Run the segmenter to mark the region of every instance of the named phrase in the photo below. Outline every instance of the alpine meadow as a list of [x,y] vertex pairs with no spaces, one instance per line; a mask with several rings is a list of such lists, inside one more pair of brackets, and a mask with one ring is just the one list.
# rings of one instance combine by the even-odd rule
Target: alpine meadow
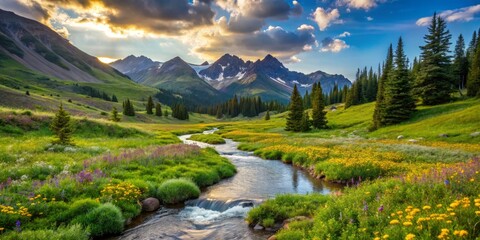
[[316,1],[290,0],[1,0],[0,5],[0,240],[83,240],[98,239],[121,240],[165,239],[236,240],[412,240],[451,239],[480,240],[480,3],[475,0],[452,1],[330,0]]

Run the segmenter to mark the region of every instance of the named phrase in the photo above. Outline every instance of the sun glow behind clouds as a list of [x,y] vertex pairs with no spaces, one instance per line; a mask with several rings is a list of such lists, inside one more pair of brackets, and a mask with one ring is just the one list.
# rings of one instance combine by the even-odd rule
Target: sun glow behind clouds
[[107,64],[111,63],[119,59],[116,59],[108,57],[97,57],[99,61],[100,61]]

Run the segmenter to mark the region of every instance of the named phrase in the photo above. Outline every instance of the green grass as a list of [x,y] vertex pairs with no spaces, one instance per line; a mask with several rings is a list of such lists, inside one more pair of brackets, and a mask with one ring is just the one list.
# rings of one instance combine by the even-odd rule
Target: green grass
[[[228,123],[220,132],[223,136],[242,142],[239,148],[250,151],[264,158],[280,160],[310,169],[313,174],[324,177],[328,180],[340,181],[373,179],[373,182],[364,182],[354,188],[347,188],[344,192],[328,196],[323,202],[316,204],[311,212],[295,212],[303,206],[291,208],[292,202],[284,196],[279,196],[250,211],[247,219],[253,226],[257,223],[271,225],[272,218],[277,224],[288,218],[299,216],[311,217],[311,220],[302,220],[288,224],[288,228],[280,230],[276,235],[276,239],[373,239],[387,236],[391,239],[404,239],[409,234],[415,235],[416,239],[437,239],[443,229],[447,229],[450,239],[460,239],[457,235],[462,229],[469,234],[462,239],[475,239],[480,233],[480,229],[474,225],[480,221],[480,213],[478,207],[480,200],[479,192],[480,170],[479,159],[474,157],[480,155],[480,137],[471,137],[471,133],[480,131],[480,99],[469,99],[436,106],[420,106],[409,121],[372,132],[368,132],[374,108],[374,103],[355,106],[345,110],[340,107],[337,111],[328,111],[327,118],[331,128],[326,130],[314,130],[307,133],[290,133],[283,130],[285,123],[285,114],[274,115],[270,122],[258,121]],[[308,206],[310,201],[317,201],[314,196],[301,196],[304,205]],[[418,213],[405,218],[415,208],[419,209]],[[452,207],[463,199],[463,207]],[[399,220],[399,224],[390,224],[391,220]],[[404,135],[403,139],[396,140],[398,135]],[[448,134],[448,137],[440,137],[439,134]],[[402,211],[402,217],[398,215],[397,211]],[[433,219],[419,223],[426,218]],[[413,143],[408,139],[417,139]]]
[[225,141],[220,135],[216,134],[194,134],[196,135],[192,135],[188,140],[192,140],[206,143],[211,144],[224,144],[225,142]]
[[2,236],[2,239],[7,240],[29,240],[33,239],[38,240],[88,240],[89,236],[87,232],[78,224],[66,227],[62,227],[52,230],[53,229],[31,230],[27,230],[20,233],[15,233],[11,232],[6,234]]
[[[0,208],[13,207],[10,213],[0,213],[0,227],[14,238],[22,239],[22,235],[14,233],[16,220],[20,220],[24,230],[40,236],[51,236],[54,240],[57,232],[45,229],[54,229],[58,226],[80,223],[84,231],[88,231],[93,237],[119,233],[123,227],[123,220],[137,216],[140,212],[138,201],[148,197],[158,197],[165,202],[177,202],[187,198],[197,197],[199,192],[191,191],[190,185],[199,190],[197,186],[206,187],[235,174],[235,167],[226,159],[220,156],[212,149],[201,149],[196,146],[183,145],[172,131],[152,130],[145,124],[123,122],[118,124],[100,119],[73,117],[75,128],[73,136],[74,146],[51,145],[53,135],[48,127],[52,117],[52,113],[41,111],[20,110],[0,107],[0,185]],[[177,178],[191,179],[188,185],[162,184]],[[180,131],[196,131],[207,126],[190,125],[186,128],[182,127]],[[104,206],[112,203],[118,211],[110,211],[112,207]],[[124,194],[131,194],[125,200]]]
[[184,179],[172,179],[168,180],[161,184],[158,190],[159,191],[159,195],[164,203],[171,204],[179,203],[189,199],[196,198],[200,195],[200,190],[196,184],[190,180]]

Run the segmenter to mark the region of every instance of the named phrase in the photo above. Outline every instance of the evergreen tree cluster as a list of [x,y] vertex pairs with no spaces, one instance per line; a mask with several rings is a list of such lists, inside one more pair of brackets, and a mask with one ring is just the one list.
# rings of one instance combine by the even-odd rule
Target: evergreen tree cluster
[[412,94],[412,81],[411,74],[408,67],[408,60],[404,52],[404,47],[402,38],[399,38],[393,61],[393,67],[389,73],[388,71],[387,81],[383,84],[384,92],[383,98],[385,103],[383,111],[384,111],[383,117],[380,121],[382,125],[392,125],[409,119],[416,108],[415,101]]
[[[339,103],[343,103],[346,101],[346,97],[349,89],[348,86],[344,86],[341,90],[335,82],[334,86],[330,92],[326,94],[322,93],[323,94],[322,99],[324,99],[324,105],[330,105]],[[312,108],[312,103],[313,91],[311,95],[307,90],[305,94],[303,97],[303,104],[305,109],[309,109]],[[312,92],[314,87],[315,83],[312,86]]]
[[[370,102],[375,101],[378,89],[378,77],[380,74],[380,70],[374,73],[372,66],[368,71],[366,66],[363,70],[357,69],[356,80],[348,90],[341,90],[346,91],[346,95],[341,96],[345,98],[345,108],[352,106]],[[339,98],[337,93],[336,99]]]
[[[180,120],[187,120],[189,119],[189,115],[188,111],[186,107],[183,103],[176,103],[172,108],[172,116]],[[164,115],[168,116],[167,114]]]
[[[314,83],[312,87],[311,101],[312,105],[312,119],[311,124],[314,128],[318,129],[322,129],[327,128],[326,112],[324,110],[325,106],[325,102],[323,98],[323,91],[320,83]],[[304,126],[303,130],[307,130],[310,129]],[[304,118],[308,120],[308,115],[304,117]]]
[[412,88],[413,84],[413,80],[412,73],[408,66],[408,60],[404,51],[404,46],[402,38],[399,38],[395,53],[394,55],[392,45],[388,48],[387,56],[380,79],[377,94],[377,99],[373,117],[373,122],[372,129],[377,129],[381,127],[399,123],[409,119],[415,110],[416,106]]
[[457,38],[452,57],[450,53],[451,42],[450,44],[451,35],[446,25],[446,21],[439,16],[434,14],[432,21],[425,36],[425,45],[420,47],[422,51],[420,60],[414,60],[413,66],[411,71],[415,81],[414,85],[415,97],[422,101],[426,105],[433,105],[445,103],[451,100],[451,93],[458,89],[461,96],[463,90],[467,89],[467,95],[471,97],[480,96],[480,57],[478,32],[474,31],[468,48],[466,48],[465,39],[461,33]]
[[330,105],[339,103],[343,103],[346,101],[346,97],[348,92],[348,86],[344,86],[341,90],[335,82],[334,88],[329,92],[329,93],[324,96],[324,99],[325,105]]
[[75,84],[74,87],[74,92],[85,95],[95,98],[99,98],[104,100],[114,102],[118,102],[118,100],[116,96],[114,94],[111,96],[105,92],[94,88],[89,86],[80,86],[77,84]]
[[[467,69],[467,80],[466,84],[467,88],[467,95],[471,97],[475,96],[480,97],[480,37],[477,35],[480,35],[480,28],[478,32],[473,33],[472,39],[467,50],[465,54],[466,62],[466,66],[460,67],[461,70]],[[463,76],[465,75],[460,75]]]
[[198,112],[202,113],[206,113],[213,116],[216,116],[217,119],[222,119],[225,115],[232,118],[241,115],[245,117],[254,117],[259,115],[259,113],[263,112],[268,110],[281,112],[285,110],[285,106],[275,101],[263,102],[260,97],[237,97],[236,95],[224,103],[215,106],[207,107],[206,112],[200,111]]
[[128,116],[135,116],[135,110],[133,105],[129,99],[128,99],[123,102],[123,115]]
[[425,45],[419,47],[422,51],[420,61],[420,65],[418,73],[416,77],[415,86],[415,91],[418,98],[422,100],[423,104],[428,105],[435,105],[445,103],[450,101],[452,90],[453,92],[453,83],[451,75],[451,62],[449,52],[451,35],[446,27],[446,21],[439,16],[434,14],[432,21],[428,29],[428,34],[424,36]]

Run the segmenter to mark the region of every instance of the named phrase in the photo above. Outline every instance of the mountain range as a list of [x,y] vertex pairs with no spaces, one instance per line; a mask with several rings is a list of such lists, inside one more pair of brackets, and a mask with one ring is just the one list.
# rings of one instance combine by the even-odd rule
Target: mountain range
[[[199,105],[211,105],[235,96],[260,96],[265,100],[277,100],[284,103],[288,102],[293,87],[296,83],[303,94],[309,90],[314,82],[321,82],[324,92],[329,92],[336,83],[340,88],[351,85],[350,81],[341,75],[332,75],[319,71],[308,75],[287,69],[279,60],[270,55],[254,62],[246,61],[234,55],[226,54],[213,63],[191,64],[177,57],[165,62],[158,62],[144,56],[136,57],[132,55],[107,65],[101,62],[96,58],[78,49],[69,41],[50,28],[36,21],[19,16],[12,12],[0,10],[0,84],[8,88],[0,88],[0,92],[16,91],[17,97],[21,88],[41,87],[43,93],[53,95],[50,91],[77,94],[83,85],[110,95],[115,94],[123,99],[130,98],[139,101],[157,93],[163,96],[169,96],[168,102],[174,102],[180,99]],[[99,104],[105,110],[111,106]],[[89,101],[78,99],[89,103]]]
[[142,84],[174,91],[188,91],[189,89],[201,87],[209,97],[218,94],[230,97],[234,95],[243,96],[260,96],[265,100],[277,100],[281,102],[288,102],[293,86],[297,85],[302,94],[310,90],[313,83],[320,82],[325,93],[330,92],[336,84],[340,88],[351,86],[351,82],[342,75],[333,75],[320,71],[315,72],[307,75],[299,72],[289,70],[277,59],[271,55],[266,56],[261,60],[253,61],[245,61],[236,55],[225,54],[212,64],[205,63],[200,65],[189,64],[178,57],[163,63],[152,60],[144,56],[137,57],[132,55],[120,60],[111,63],[112,66],[135,81]]

